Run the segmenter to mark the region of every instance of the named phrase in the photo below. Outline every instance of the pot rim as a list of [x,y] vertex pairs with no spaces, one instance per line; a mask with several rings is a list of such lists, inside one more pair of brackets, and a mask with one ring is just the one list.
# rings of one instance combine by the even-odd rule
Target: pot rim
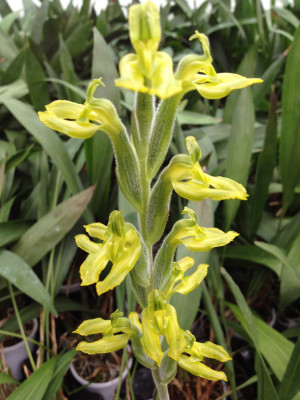
[[[20,347],[24,346],[24,342],[22,339],[21,341],[15,344],[10,346],[4,347],[4,354],[7,354],[12,352],[13,351],[18,351]],[[33,321],[33,328],[28,338],[33,339],[35,336],[37,332],[38,326],[38,322],[37,318],[35,318],[31,321]]]

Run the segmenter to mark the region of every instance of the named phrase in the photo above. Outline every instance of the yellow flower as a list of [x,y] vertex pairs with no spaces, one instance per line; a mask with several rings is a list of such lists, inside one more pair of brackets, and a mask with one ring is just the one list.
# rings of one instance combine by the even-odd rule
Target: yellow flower
[[77,345],[76,349],[89,354],[94,354],[107,353],[118,350],[125,347],[127,345],[128,341],[132,335],[138,335],[139,331],[135,325],[131,323],[130,319],[123,317],[122,313],[117,310],[111,315],[110,320],[105,320],[101,318],[97,318],[85,321],[73,332],[84,336],[101,333],[104,336],[99,340],[91,342],[81,342]]
[[97,99],[93,97],[94,92],[99,84],[103,85],[101,78],[99,79],[92,80],[87,90],[87,98],[84,105],[65,100],[57,100],[46,106],[46,111],[38,113],[41,121],[47,126],[52,129],[63,133],[71,137],[87,139],[93,136],[99,129],[111,136],[117,135],[125,129],[119,119],[114,105],[108,99]]
[[199,264],[195,272],[185,277],[185,272],[194,265],[194,259],[190,257],[186,257],[173,263],[173,268],[168,288],[167,287],[165,291],[166,297],[170,297],[175,293],[179,293],[185,295],[189,293],[199,286],[202,281],[206,277],[209,265],[205,264]]
[[181,60],[174,78],[182,81],[182,85],[185,91],[185,92],[196,89],[203,97],[210,99],[219,99],[225,97],[233,90],[241,89],[263,81],[258,78],[247,78],[237,74],[227,73],[216,73],[212,65],[212,58],[210,54],[209,40],[205,35],[196,31],[195,34],[189,39],[192,40],[198,38],[201,42],[204,54],[202,55],[188,55]]
[[246,200],[248,195],[244,187],[240,184],[226,177],[215,177],[208,174],[204,173],[198,161],[197,161],[201,156],[200,148],[195,138],[191,136],[186,138],[186,146],[191,156],[183,155],[175,156],[167,168],[163,177],[164,181],[170,180],[174,189],[177,194],[186,199],[194,201],[200,201],[206,198],[210,198],[214,200],[218,200],[235,199]]
[[[91,236],[103,242],[101,243],[92,242],[86,235],[77,235],[75,238],[78,246],[89,254],[83,263],[80,268],[80,273],[83,286],[96,283],[96,288],[98,295],[100,295],[120,284],[125,278],[125,277],[134,267],[141,254],[141,246],[139,236],[134,227],[130,224],[125,222],[119,211],[114,211],[110,214],[108,227],[100,223],[93,223],[84,227]],[[113,264],[110,272],[103,281],[99,281],[99,276],[110,260]]]
[[154,94],[163,99],[168,98],[182,91],[182,86],[180,81],[174,78],[173,69],[173,63],[171,57],[166,53],[157,51],[161,36],[161,31],[159,13],[157,6],[152,1],[147,1],[143,4],[136,5],[129,7],[129,29],[131,42],[137,54],[127,54],[121,60],[119,66],[120,74],[120,78],[115,81],[115,85],[138,92],[147,93],[151,95]]
[[239,234],[233,231],[230,231],[226,233],[216,228],[204,228],[197,225],[196,215],[193,210],[185,207],[182,213],[186,213],[191,219],[184,219],[180,220],[175,224],[173,229],[170,234],[166,239],[171,248],[175,248],[181,243],[187,248],[192,251],[208,251],[216,247],[224,246],[233,240]]
[[145,353],[151,358],[160,366],[164,354],[161,348],[160,339],[160,335],[165,335],[169,347],[168,356],[178,361],[185,345],[184,334],[183,330],[179,326],[177,319],[177,314],[175,308],[166,302],[165,297],[162,292],[155,290],[149,294],[148,301],[149,305],[143,311],[141,316],[142,324],[142,335],[141,340]]
[[204,357],[215,359],[222,362],[225,362],[231,359],[225,350],[220,346],[210,342],[202,343],[196,342],[194,337],[189,331],[185,331],[185,335],[186,345],[182,354],[178,362],[180,366],[184,369],[197,376],[207,379],[215,381],[216,380],[223,380],[227,381],[226,374],[222,371],[216,371],[210,368],[202,363]]

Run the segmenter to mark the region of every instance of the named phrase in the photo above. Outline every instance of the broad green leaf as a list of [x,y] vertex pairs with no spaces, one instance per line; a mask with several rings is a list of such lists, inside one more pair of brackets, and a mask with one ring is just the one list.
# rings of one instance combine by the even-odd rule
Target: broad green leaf
[[24,81],[20,79],[21,80],[16,80],[16,81],[6,85],[0,87],[0,102],[2,102],[2,95],[6,96],[7,98],[11,97],[12,98],[20,98],[28,94],[28,88],[25,82]]
[[175,2],[182,10],[189,19],[192,15],[192,10],[189,5],[187,1],[185,0],[175,0]]
[[[188,294],[184,296],[180,294],[174,294],[171,299],[171,304],[176,308],[178,316],[178,322],[182,329],[190,329],[198,312],[202,289],[202,283],[200,286]],[[209,199],[205,199],[204,201],[196,203],[190,201],[187,206],[195,211],[199,225],[205,227],[211,227],[214,223],[214,213],[213,202]],[[192,252],[182,245],[180,245],[176,253],[176,261],[184,257],[189,256],[195,260],[194,266],[187,271],[187,274],[192,274],[196,269],[199,264],[208,262],[209,256],[209,252]]]
[[282,66],[283,66],[287,56],[288,52],[286,50],[285,52],[275,59],[275,60],[264,72],[260,78],[264,81],[262,83],[253,86],[253,95],[255,104],[258,105],[264,100],[265,96],[270,93],[271,86],[275,80],[281,70]]
[[52,380],[53,375],[58,361],[58,356],[57,356],[50,359],[46,362],[28,378],[8,397],[8,400],[42,400],[48,386]]
[[7,1],[8,0],[2,0],[0,3],[0,14],[3,18],[4,17],[12,13],[12,11]]
[[229,288],[231,291],[237,303],[240,310],[243,314],[249,335],[254,344],[255,347],[260,354],[261,351],[258,338],[258,335],[254,319],[249,307],[241,291],[230,275],[228,273],[222,266],[221,269],[221,273],[225,279]]
[[[225,269],[221,266],[221,272],[225,279],[238,305],[240,310],[243,314],[249,335],[256,349],[255,369],[258,376],[258,393],[259,395],[258,400],[263,400],[269,398],[277,399],[276,391],[273,384],[264,361],[260,347],[258,334],[254,320],[250,309],[241,291],[237,285]],[[266,397],[266,395],[271,395],[274,397]]]
[[[228,343],[226,343],[225,337],[223,331],[220,321],[220,319],[216,312],[215,307],[212,301],[212,297],[207,288],[207,287],[204,281],[202,284],[202,294],[204,306],[216,337],[218,343],[223,347],[228,350]],[[235,389],[236,384],[235,381],[234,365],[231,360],[226,363],[226,370],[232,389]],[[234,399],[236,400],[237,398],[235,391],[234,392]]]
[[64,201],[36,222],[20,239],[13,247],[13,251],[25,260],[30,266],[34,266],[38,262],[58,243],[61,241],[66,234],[74,225],[86,208],[92,196],[95,187],[91,187]]
[[[88,40],[91,36],[92,26],[92,21],[84,19],[77,24],[77,25],[70,35],[69,33],[68,38],[64,38],[65,43],[72,58],[72,59],[81,54],[86,48]],[[50,64],[56,69],[59,64],[59,50],[57,50]]]
[[[78,79],[75,72],[74,67],[71,56],[61,36],[60,35],[59,48],[59,55],[60,63],[62,71],[62,76],[64,80],[65,81],[71,84],[75,85],[78,83]],[[66,86],[67,99],[78,103],[81,102],[81,97],[67,87]]]
[[0,372],[0,384],[19,384],[19,382],[15,379],[13,377],[9,376],[2,372]]
[[297,29],[299,25],[300,22],[296,15],[294,14],[286,8],[272,7],[273,10],[283,19],[289,23],[295,28]]
[[282,381],[280,385],[278,394],[280,400],[291,400],[300,390],[300,381],[299,377],[300,369],[300,338],[299,336],[291,356],[285,372]]
[[300,297],[300,254],[299,250],[300,242],[300,235],[298,235],[293,242],[290,250],[288,254],[288,259],[295,268],[295,272],[286,267],[283,268],[280,278],[280,301],[279,308],[282,310]]
[[28,86],[29,94],[32,103],[36,111],[40,111],[44,109],[44,106],[50,103],[50,98],[47,84],[44,79],[45,79],[46,75],[39,61],[29,47],[26,52],[25,62],[26,80]]
[[247,206],[250,207],[250,230],[252,234],[256,233],[261,220],[264,209],[268,196],[268,188],[273,176],[273,170],[276,166],[277,148],[277,104],[275,94],[276,93],[272,92],[270,102],[270,107],[268,123],[267,122],[264,145],[258,159],[255,180],[255,187],[253,192],[248,201]]
[[55,367],[55,371],[54,372],[50,383],[43,397],[43,400],[48,400],[53,399],[55,395],[60,387],[62,383],[63,378],[70,364],[76,353],[76,349],[73,349],[62,355],[59,355],[59,357]]
[[[247,88],[240,91],[237,104],[234,110],[232,121],[231,131],[228,143],[226,166],[225,176],[234,180],[243,185],[246,185],[250,167],[254,129],[254,109],[252,93],[250,88]],[[236,214],[240,204],[240,200],[230,200],[225,202],[224,206],[225,218],[225,224],[226,230],[229,228]]]
[[214,117],[196,112],[190,111],[179,111],[177,115],[177,120],[180,125],[186,125],[184,124],[195,125],[211,125],[218,124],[222,121],[221,120]]
[[293,200],[294,194],[294,190],[300,179],[300,115],[299,111],[300,107],[300,98],[299,94],[300,80],[299,68],[300,62],[300,54],[299,50],[300,44],[300,27],[298,27],[290,50],[288,55],[284,74],[282,90],[282,124],[280,144],[280,166],[281,178],[283,186],[283,213],[284,215]]
[[[260,318],[253,315],[253,317],[258,335],[259,344],[262,354],[270,366],[276,376],[280,381],[282,380],[287,366],[295,346],[292,342],[287,339],[280,333],[260,319]],[[228,305],[238,319],[249,334],[245,318],[241,310],[236,305],[229,303]],[[298,394],[295,400],[300,398]]]
[[18,50],[13,41],[12,37],[11,37],[1,29],[0,30],[0,44],[1,42],[0,51],[0,58],[4,58],[6,62],[11,62],[15,57],[18,53]]
[[289,249],[291,244],[300,231],[300,212],[299,212],[294,216],[293,216],[290,220],[277,234],[272,241],[272,244],[279,246],[284,249],[287,250]]
[[295,268],[293,264],[287,257],[283,250],[277,246],[267,243],[256,241],[255,244],[257,246],[268,252],[278,259],[281,263],[285,265],[286,268],[297,277],[299,278],[298,273],[299,275],[299,272],[295,270]]
[[[27,221],[12,220],[10,221],[4,222],[0,222],[0,247],[1,247],[9,243],[18,239],[23,234],[27,231],[31,224]],[[0,192],[1,194],[1,189]]]
[[2,81],[2,85],[4,85],[12,83],[20,78],[22,71],[22,69],[24,64],[25,56],[25,49],[22,49],[9,64],[3,76]]
[[255,354],[255,370],[258,378],[257,389],[257,400],[265,400],[267,399],[278,400],[278,398],[277,393],[272,380],[270,372],[268,370],[264,361],[258,353],[257,351]]
[[36,301],[49,309],[52,313],[57,314],[48,292],[38,277],[29,265],[21,258],[17,255],[11,252],[3,249],[0,253],[0,275],[6,279],[24,293]]
[[80,180],[73,164],[62,142],[57,134],[40,122],[37,115],[29,105],[15,99],[0,95],[0,99],[19,122],[28,132],[34,136],[36,140],[40,143],[61,173],[72,194],[79,192],[82,187]]
[[78,102],[82,103],[84,99],[85,101],[86,95],[86,91],[83,90],[76,86],[64,81],[65,80],[54,78],[46,78],[46,81],[57,83],[69,89],[78,95],[78,98],[79,96],[81,100]]
[[[87,170],[90,184],[97,183],[94,196],[91,203],[92,208],[97,214],[99,218],[106,218],[108,203],[108,198],[111,176],[111,166],[113,159],[113,150],[110,140],[106,134],[101,133],[85,141],[85,146]],[[92,69],[92,78],[98,78],[102,76],[105,87],[97,88],[95,97],[107,98],[114,103],[118,109],[120,98],[120,93],[118,88],[114,84],[114,80],[118,75],[112,55],[108,45],[95,27],[93,31],[94,39]]]

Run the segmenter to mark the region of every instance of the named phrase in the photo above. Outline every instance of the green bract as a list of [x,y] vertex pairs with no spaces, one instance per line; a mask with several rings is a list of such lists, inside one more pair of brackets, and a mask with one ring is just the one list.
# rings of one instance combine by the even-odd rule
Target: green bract
[[[176,309],[169,303],[172,294],[186,295],[200,285],[207,273],[208,264],[200,264],[189,276],[185,272],[195,264],[190,256],[174,262],[174,254],[180,243],[191,251],[206,252],[214,248],[227,245],[239,234],[232,231],[224,232],[216,228],[199,226],[194,211],[186,207],[183,212],[188,218],[178,220],[164,239],[154,260],[152,246],[161,239],[167,223],[170,200],[173,190],[182,198],[199,202],[207,198],[218,201],[233,199],[246,200],[248,196],[244,187],[231,179],[207,174],[200,166],[201,151],[195,137],[186,137],[187,154],[176,154],[164,169],[160,171],[169,148],[176,116],[177,107],[185,93],[194,90],[207,99],[218,99],[227,95],[233,90],[240,89],[262,81],[256,78],[250,79],[236,74],[216,72],[213,66],[208,37],[196,31],[190,40],[198,39],[202,44],[203,54],[190,54],[181,60],[174,74],[172,58],[166,53],[158,51],[161,34],[159,11],[154,2],[148,1],[129,8],[129,21],[130,39],[135,53],[124,55],[119,64],[120,77],[115,81],[116,85],[135,92],[131,137],[127,132],[117,113],[116,109],[110,101],[93,97],[96,87],[102,83],[101,79],[93,80],[88,88],[85,104],[58,100],[48,105],[45,112],[39,113],[41,121],[51,128],[73,137],[86,139],[101,131],[105,132],[111,140],[115,152],[117,178],[122,193],[137,211],[139,218],[139,230],[124,221],[120,211],[112,211],[107,226],[100,222],[87,225],[85,229],[95,241],[82,234],[76,236],[77,245],[88,254],[80,269],[82,285],[96,284],[97,294],[101,295],[119,285],[128,274],[134,293],[142,308],[141,316],[134,312],[127,318],[117,311],[107,320],[97,318],[83,322],[75,332],[81,335],[102,334],[102,339],[91,342],[81,342],[76,348],[87,353],[104,353],[122,348],[131,340],[133,352],[140,363],[152,369],[155,381],[161,400],[167,398],[166,384],[172,380],[176,373],[177,365],[196,375],[210,380],[227,379],[224,371],[216,371],[203,364],[204,357],[212,358],[224,363],[231,358],[222,347],[209,342],[199,344],[193,335],[179,326]],[[109,263],[113,265],[104,280],[99,280],[99,276]],[[165,340],[168,349],[162,350],[162,336]],[[157,107],[154,95],[161,99]]]

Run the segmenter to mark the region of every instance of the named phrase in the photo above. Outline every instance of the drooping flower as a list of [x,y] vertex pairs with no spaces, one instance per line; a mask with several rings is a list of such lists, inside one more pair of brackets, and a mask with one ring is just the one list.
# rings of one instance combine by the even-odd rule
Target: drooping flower
[[[90,285],[96,282],[96,289],[99,296],[118,285],[125,279],[125,277],[134,267],[141,254],[141,246],[138,233],[132,225],[125,222],[119,211],[113,211],[110,215],[108,225],[106,226],[100,223],[93,223],[84,227],[89,235],[103,242],[97,243],[91,241],[87,236],[82,234],[75,237],[78,247],[90,254],[80,267],[81,285]],[[112,263],[112,267],[108,275],[101,281],[99,281],[99,276],[110,260]]]
[[127,345],[128,341],[132,335],[138,335],[140,330],[127,318],[123,317],[123,314],[117,310],[111,315],[110,320],[105,320],[101,318],[97,318],[85,321],[73,332],[85,336],[97,334],[102,334],[103,338],[92,342],[88,342],[82,341],[77,345],[76,349],[88,354],[96,354],[107,353],[121,349]]
[[124,128],[118,116],[114,106],[108,99],[97,99],[93,97],[94,92],[99,84],[104,86],[101,78],[92,80],[87,90],[87,97],[84,104],[80,104],[65,100],[56,100],[46,106],[46,111],[38,113],[41,121],[47,126],[52,129],[63,133],[71,137],[87,139],[93,136],[99,129],[111,136],[117,135],[124,130]]
[[196,31],[195,34],[190,37],[190,40],[199,39],[202,45],[203,51],[203,55],[198,55],[194,54],[185,56],[180,62],[174,78],[176,78],[181,81],[185,92],[192,90],[197,90],[201,96],[210,99],[219,99],[227,96],[231,91],[248,87],[254,84],[263,82],[258,78],[247,78],[237,74],[227,73],[217,73],[212,65],[212,58],[210,52],[209,40],[205,35]]
[[229,178],[219,176],[215,177],[208,174],[203,171],[198,161],[201,157],[201,151],[195,138],[191,136],[186,138],[186,145],[190,156],[182,155],[180,158],[179,156],[171,162],[164,176],[164,181],[170,180],[176,193],[182,197],[194,201],[200,201],[206,198],[217,200],[237,199],[246,200],[248,195],[244,187],[240,184]]

